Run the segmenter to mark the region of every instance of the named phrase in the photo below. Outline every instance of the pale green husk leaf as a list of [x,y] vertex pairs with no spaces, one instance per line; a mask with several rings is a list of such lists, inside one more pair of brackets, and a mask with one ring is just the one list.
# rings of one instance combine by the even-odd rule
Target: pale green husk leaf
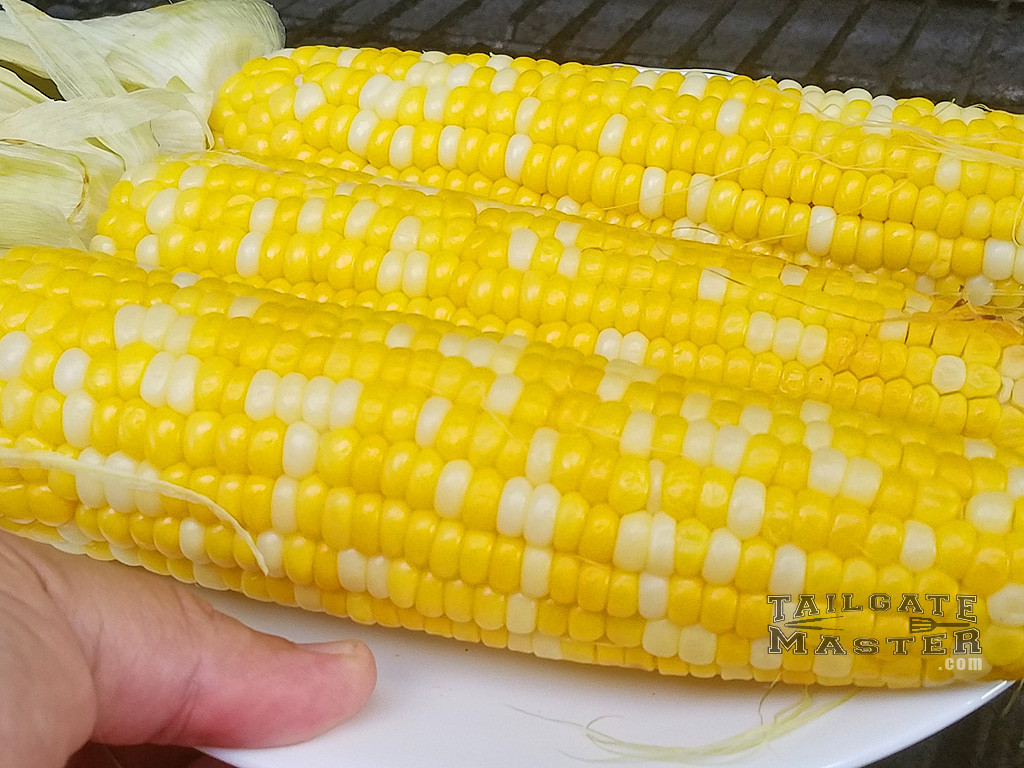
[[[212,94],[226,78],[252,59],[277,50],[284,45],[284,28],[275,10],[263,0],[186,0],[178,3],[124,15],[90,20],[62,22],[90,42],[125,86],[166,87],[175,77],[196,94]],[[37,74],[48,74],[36,53],[28,47],[10,19],[0,16],[0,58]]]
[[84,249],[85,245],[59,209],[44,203],[36,203],[28,204],[23,201],[7,201],[0,192],[0,219],[3,223],[0,238],[0,252],[14,245],[63,247]]
[[80,233],[80,227],[89,207],[89,174],[83,161],[73,153],[32,144],[0,140],[0,248],[23,244],[79,247],[84,240]]
[[23,108],[44,102],[48,100],[46,96],[22,80],[12,72],[6,69],[0,68],[0,114],[8,114]]
[[[51,18],[22,0],[3,0],[2,4],[10,20],[37,57],[65,100],[65,105],[81,99],[124,96],[127,91],[115,74],[106,64],[101,54],[84,38],[69,25],[59,20]],[[125,131],[100,133],[94,137],[121,157],[128,167],[143,162],[156,154],[156,142],[151,131],[147,132],[143,127],[136,126]]]
[[[261,0],[193,0],[117,17],[78,22],[53,19],[22,0],[0,0],[0,60],[51,81],[62,98],[54,101],[9,70],[0,68],[0,206],[0,248],[29,243],[63,245],[90,241],[112,186],[128,171],[152,161],[160,155],[203,151],[213,144],[207,118],[220,82],[251,58],[273,52],[283,44],[283,31],[275,10]],[[57,212],[64,216],[64,227],[53,224]]]

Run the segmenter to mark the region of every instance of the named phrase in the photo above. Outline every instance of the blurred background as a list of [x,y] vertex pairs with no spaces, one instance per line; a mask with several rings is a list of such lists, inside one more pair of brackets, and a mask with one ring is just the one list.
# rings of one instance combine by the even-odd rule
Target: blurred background
[[[340,0],[272,0],[286,24],[289,45],[312,43],[468,52],[482,51],[593,63],[624,62],[654,67],[719,69],[759,77],[790,78],[827,89],[860,86],[877,95],[919,96],[1024,112],[1024,0]],[[1024,766],[1024,699],[1016,686],[986,706],[938,734],[876,764],[871,768],[1007,768]],[[158,0],[33,0],[35,5],[58,17],[81,18],[149,7]]]

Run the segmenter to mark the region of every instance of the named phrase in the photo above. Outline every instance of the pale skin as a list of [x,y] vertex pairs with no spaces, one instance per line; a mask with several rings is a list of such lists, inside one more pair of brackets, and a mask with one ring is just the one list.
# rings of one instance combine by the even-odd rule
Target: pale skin
[[300,646],[254,631],[212,609],[208,604],[178,584],[141,571],[60,553],[53,549],[0,532],[0,764],[30,768],[135,768],[207,768],[223,765],[184,746],[274,747],[308,739],[352,717],[366,702],[377,680],[373,657],[365,645],[354,640],[319,646]]

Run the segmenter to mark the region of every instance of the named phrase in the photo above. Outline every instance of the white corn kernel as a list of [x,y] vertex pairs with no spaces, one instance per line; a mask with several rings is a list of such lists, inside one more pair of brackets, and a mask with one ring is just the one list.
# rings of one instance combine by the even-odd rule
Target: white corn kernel
[[931,526],[917,520],[907,520],[904,524],[904,533],[900,557],[900,561],[903,566],[913,573],[919,573],[932,567],[936,558],[937,548],[935,533]]
[[399,290],[402,283],[406,258],[406,253],[395,250],[390,250],[385,253],[380,262],[377,275],[376,286],[379,293],[387,293]]
[[934,183],[936,187],[947,193],[951,192],[957,189],[960,185],[962,173],[962,164],[959,158],[947,156],[942,156],[939,160],[934,172]]
[[268,369],[261,369],[253,374],[246,395],[244,410],[247,416],[255,421],[270,417],[274,414],[277,387],[280,380],[279,375]]
[[[112,477],[103,479],[104,487],[104,494],[107,500],[107,504],[115,511],[124,514],[136,511],[134,491],[128,484],[118,477]],[[105,469],[120,475],[133,476],[137,470],[138,464],[135,460],[120,451],[116,451],[108,456],[104,463]]]
[[613,563],[616,567],[629,571],[639,572],[644,570],[647,564],[647,556],[649,551],[652,525],[652,516],[646,512],[634,512],[624,515],[620,520],[616,541],[613,553]]
[[807,251],[815,256],[826,256],[830,250],[837,220],[837,215],[833,207],[816,205],[811,207],[807,238]]
[[989,491],[976,494],[969,499],[966,508],[966,519],[980,531],[989,533],[1006,534],[1011,530],[1014,513],[1014,500],[1009,494],[999,491]]
[[319,83],[307,81],[303,83],[298,87],[295,95],[293,111],[297,121],[303,121],[314,111],[326,103],[326,97],[322,88]]
[[713,465],[733,475],[738,473],[744,456],[749,439],[749,433],[740,426],[732,425],[726,425],[719,428],[713,449],[712,460]]
[[530,96],[526,96],[520,103],[516,113],[515,128],[517,134],[528,134],[534,117],[541,103],[536,97]]
[[558,433],[550,427],[540,427],[534,433],[530,441],[526,459],[525,473],[528,480],[535,485],[549,482],[551,478],[555,451],[558,440]]
[[[185,558],[194,564],[203,565],[210,563],[205,544],[205,527],[192,517],[182,520],[179,526],[179,546]],[[267,542],[269,553],[271,557],[267,557],[268,551],[263,553],[269,567],[272,563],[276,564],[280,563],[280,557],[272,557],[278,554],[280,550],[271,546],[272,542]],[[256,545],[262,550],[259,538]]]
[[967,370],[965,361],[960,357],[953,355],[940,355],[937,359],[932,372],[932,384],[940,394],[946,394],[960,390],[965,385],[967,377]]
[[1024,623],[1024,585],[1015,582],[1011,582],[1006,584],[986,598],[986,605],[990,619],[995,623],[1012,627],[1018,627]]
[[702,467],[707,467],[712,464],[713,454],[713,447],[717,438],[717,429],[713,423],[703,419],[689,422],[683,441],[682,452],[683,457]]
[[388,150],[388,161],[391,166],[400,171],[413,166],[413,141],[416,129],[411,125],[400,125],[394,132]]
[[329,425],[329,408],[330,398],[334,383],[331,379],[325,376],[316,376],[307,383],[304,390],[301,408],[301,419],[320,431],[327,429]]
[[274,414],[285,423],[289,424],[301,419],[304,391],[307,381],[306,377],[297,372],[289,372],[278,382],[275,393]]
[[698,299],[720,303],[724,301],[729,281],[728,272],[720,268],[710,267],[702,270],[698,283],[697,295]]
[[688,219],[695,224],[703,224],[706,220],[706,211],[709,197],[714,181],[713,177],[702,173],[694,173],[687,194],[687,207],[686,214]]
[[638,202],[639,212],[647,218],[656,219],[664,214],[664,195],[667,178],[667,173],[664,169],[654,166],[645,168],[641,181],[640,198]]
[[417,422],[415,433],[415,441],[422,447],[428,447],[432,446],[445,416],[451,408],[451,401],[438,396],[431,396],[422,406]]
[[452,518],[457,518],[461,513],[467,489],[473,473],[472,465],[464,458],[446,463],[439,474],[435,490],[434,501],[435,509],[440,516]]
[[175,206],[179,193],[178,189],[172,187],[161,190],[153,197],[146,209],[146,225],[150,232],[158,234],[175,222]]
[[524,595],[537,599],[545,597],[548,593],[550,586],[550,575],[553,559],[552,550],[528,545],[524,547],[521,570],[520,587]]
[[417,297],[426,295],[429,272],[429,255],[420,250],[411,250],[406,257],[404,270],[402,276],[401,290],[410,297]]
[[728,528],[717,528],[712,531],[702,569],[702,575],[707,582],[714,584],[727,584],[734,578],[739,562],[742,546],[739,537]]
[[533,256],[539,242],[537,234],[531,230],[523,228],[514,230],[508,238],[508,267],[524,272],[530,269]]
[[83,389],[71,393],[65,398],[62,408],[62,428],[65,438],[70,445],[83,450],[91,444],[91,426],[95,405],[95,401]]
[[282,535],[286,535],[297,530],[297,508],[296,504],[298,493],[298,484],[295,478],[287,476],[281,476],[274,483],[271,499],[271,525],[274,530]]
[[365,82],[360,90],[358,98],[358,106],[360,110],[374,110],[379,97],[389,85],[393,82],[391,78],[385,74],[378,73],[373,75]]
[[379,209],[377,205],[373,200],[361,199],[354,203],[346,218],[344,228],[344,238],[355,239],[363,237],[370,221]]
[[760,531],[765,511],[766,499],[766,488],[763,483],[755,479],[746,477],[738,477],[735,481],[730,499],[727,515],[727,527],[740,539],[747,539],[757,535]]
[[664,658],[669,658],[677,655],[680,643],[680,628],[666,619],[660,619],[648,622],[644,628],[642,643],[643,650],[655,657]]
[[361,156],[365,155],[370,137],[380,121],[375,113],[367,110],[357,113],[351,121],[347,134],[347,141],[348,149],[354,153]]
[[555,487],[546,483],[535,488],[530,495],[526,508],[523,535],[529,544],[540,547],[550,547],[553,538],[557,512],[561,499],[561,495]]
[[249,226],[250,234],[257,233],[265,233],[269,232],[273,229],[278,203],[277,199],[273,198],[261,198],[253,203],[249,220]]
[[628,122],[628,118],[620,113],[614,113],[607,120],[601,131],[598,142],[598,155],[618,157],[621,153],[623,139]]
[[700,625],[690,625],[681,630],[680,635],[678,655],[685,662],[695,665],[708,665],[713,664],[717,650],[717,636],[709,630]]
[[738,98],[728,98],[721,105],[716,120],[716,131],[724,136],[732,136],[738,133],[746,106],[746,102]]
[[675,540],[677,524],[673,517],[663,512],[655,512],[652,517],[646,568],[649,573],[666,579],[674,574]]
[[669,583],[667,578],[648,573],[641,573],[639,577],[638,590],[638,612],[641,617],[649,620],[664,618],[668,608]]
[[1002,280],[1009,279],[1013,274],[1016,252],[1016,246],[1010,241],[990,238],[985,241],[982,268],[983,273],[989,280]]
[[776,550],[769,579],[768,589],[770,594],[797,594],[803,591],[806,577],[806,553],[796,545],[791,543],[781,544]]
[[635,411],[629,415],[624,426],[620,442],[623,453],[637,455],[645,458],[649,457],[652,446],[656,422],[656,418],[654,414],[647,412]]
[[326,200],[321,197],[312,197],[305,201],[299,213],[296,224],[296,231],[299,233],[310,234],[315,234],[321,231],[323,227],[323,217],[326,207]]
[[319,442],[319,433],[310,425],[301,421],[297,421],[287,426],[284,437],[282,463],[283,471],[288,475],[296,479],[302,479],[314,473],[317,466],[317,457]]
[[331,429],[347,428],[354,424],[357,407],[363,391],[363,384],[359,380],[347,378],[339,382],[334,388],[331,394],[329,409],[329,424]]
[[195,389],[200,367],[200,359],[190,354],[186,354],[176,359],[171,368],[166,391],[166,401],[167,405],[182,415],[189,415],[195,411]]
[[438,164],[447,170],[452,170],[456,168],[458,164],[458,148],[462,136],[463,130],[460,126],[452,125],[446,125],[441,131],[438,141]]
[[505,484],[500,498],[496,522],[496,528],[500,534],[511,537],[517,537],[522,536],[525,527],[527,506],[534,488],[525,477],[516,477],[508,480]]
[[822,448],[812,453],[808,472],[807,486],[812,490],[816,490],[829,496],[835,496],[840,492],[848,464],[848,459],[841,451],[831,448]]
[[167,352],[157,352],[146,367],[140,385],[140,396],[150,405],[156,408],[166,405],[167,392],[171,371],[175,358]]
[[430,83],[424,83],[428,86],[424,99],[424,105],[423,109],[424,119],[431,122],[443,122],[446,102],[451,91],[444,84]]
[[365,592],[367,588],[367,557],[353,549],[339,551],[337,559],[339,582],[342,588],[350,592],[357,593]]
[[83,388],[87,369],[91,360],[90,356],[83,350],[79,348],[69,348],[62,353],[55,364],[53,376],[54,388],[64,396],[68,396]]

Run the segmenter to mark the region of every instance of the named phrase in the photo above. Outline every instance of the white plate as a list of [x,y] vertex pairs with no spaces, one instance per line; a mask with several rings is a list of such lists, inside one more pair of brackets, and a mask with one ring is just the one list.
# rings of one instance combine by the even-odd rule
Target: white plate
[[[217,607],[256,628],[305,643],[358,636],[371,646],[378,662],[378,687],[367,708],[351,721],[318,739],[291,747],[263,750],[210,750],[216,757],[240,768],[513,768],[578,768],[594,760],[629,766],[664,765],[651,759],[620,758],[589,740],[584,724],[596,720],[595,727],[619,739],[675,747],[698,747],[731,737],[766,722],[805,695],[802,690],[786,686],[668,678],[649,673],[556,662],[407,631],[357,625],[349,621],[250,601],[239,595],[203,592]],[[859,691],[826,712],[821,709],[842,699],[844,692],[815,688],[810,694],[813,707],[821,707],[812,720],[729,758],[685,757],[674,764],[724,764],[754,768],[785,765],[789,768],[854,768],[884,757],[947,726],[994,697],[1009,684],[997,683],[917,691]]]

